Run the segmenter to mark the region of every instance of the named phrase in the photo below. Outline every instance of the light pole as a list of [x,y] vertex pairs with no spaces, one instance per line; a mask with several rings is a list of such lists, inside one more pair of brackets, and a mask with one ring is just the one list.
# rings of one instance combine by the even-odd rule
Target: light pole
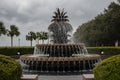
[[18,45],[20,48],[20,37],[18,40]]

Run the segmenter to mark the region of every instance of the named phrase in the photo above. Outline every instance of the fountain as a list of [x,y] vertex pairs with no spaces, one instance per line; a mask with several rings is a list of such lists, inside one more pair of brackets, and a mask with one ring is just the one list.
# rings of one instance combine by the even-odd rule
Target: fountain
[[52,24],[48,27],[48,29],[51,33],[51,44],[36,44],[35,48],[34,49],[34,54],[32,55],[22,55],[20,58],[21,61],[27,66],[27,70],[29,71],[46,72],[81,72],[88,71],[92,70],[96,63],[98,63],[100,60],[100,55],[94,54],[88,54],[87,50],[84,44],[82,43],[76,44],[72,43],[68,43],[71,41],[67,38],[71,36],[67,33],[71,31],[72,31],[72,26],[67,22],[70,20],[66,19],[69,17],[67,16],[66,15],[66,11],[65,13],[63,8],[63,10],[60,10],[59,7],[55,13],[54,11],[55,15],[56,16],[53,16]]

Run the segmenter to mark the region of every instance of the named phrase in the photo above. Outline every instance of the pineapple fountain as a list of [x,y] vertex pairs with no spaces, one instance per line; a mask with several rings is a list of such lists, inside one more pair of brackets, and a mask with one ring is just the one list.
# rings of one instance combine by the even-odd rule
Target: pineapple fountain
[[66,14],[68,12],[64,12],[64,8],[63,10],[60,10],[58,7],[56,12],[54,12],[55,16],[54,14],[52,21],[53,22],[48,28],[48,29],[50,32],[51,42],[53,43],[49,44],[36,44],[35,48],[34,49],[34,54],[32,55],[22,55],[20,58],[21,61],[27,66],[26,70],[30,72],[58,72],[80,72],[91,71],[97,62],[98,63],[100,60],[100,55],[94,54],[88,54],[87,50],[84,44],[82,43],[76,44],[72,43],[68,43],[71,41],[68,39],[71,35],[67,34],[71,31],[72,31],[72,27],[70,23],[69,25],[68,15],[67,17]]

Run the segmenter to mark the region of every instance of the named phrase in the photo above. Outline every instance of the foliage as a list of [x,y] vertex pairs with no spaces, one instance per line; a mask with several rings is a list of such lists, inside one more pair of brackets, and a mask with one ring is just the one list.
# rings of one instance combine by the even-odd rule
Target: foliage
[[18,52],[20,52],[20,55],[27,54],[33,54],[34,50],[34,47],[0,47],[0,54],[7,55],[8,56],[17,55]]
[[31,47],[32,45],[32,41],[36,39],[36,35],[35,32],[31,31],[30,32],[29,31],[27,36],[26,34],[26,40],[29,40],[30,42]]
[[58,7],[56,12],[54,12],[55,16],[54,15],[52,21],[53,23],[49,25],[48,29],[51,33],[52,31],[52,35],[51,35],[53,43],[67,43],[69,41],[68,38],[68,32],[72,31],[72,26],[68,23],[69,19],[68,21],[68,16],[66,16],[67,12],[64,12],[64,8],[63,10],[60,10]]
[[48,33],[46,32],[35,32],[32,31],[28,32],[28,35],[26,35],[26,40],[29,40],[32,47],[32,41],[38,39],[38,43],[39,43],[39,39],[40,41],[41,39],[43,44],[45,39],[46,41],[48,38]]
[[7,30],[7,35],[11,37],[11,48],[13,45],[13,37],[15,36],[19,36],[20,34],[20,33],[17,26],[15,25],[10,25],[10,30]]
[[36,32],[36,37],[38,40],[38,44],[40,39],[41,41],[42,39],[41,40],[42,35],[41,32]]
[[36,37],[38,40],[42,40],[42,44],[43,43],[45,42],[43,41],[48,39],[48,33],[46,32],[36,32]]
[[13,59],[12,59],[9,57],[2,55],[0,55],[0,80],[20,80],[20,76],[22,75],[22,70],[21,66],[18,62]]
[[0,37],[3,33],[5,36],[6,32],[6,29],[3,22],[0,22]]
[[115,55],[117,56],[113,56],[104,60],[97,65],[94,69],[95,80],[120,80],[120,55]]
[[120,54],[120,47],[87,47],[88,52],[91,54],[98,54],[102,55],[102,54],[101,53],[103,50],[104,54],[103,55],[109,55],[113,55]]
[[43,41],[48,39],[48,33],[46,32],[41,32],[42,36],[41,38],[42,42],[43,43],[45,42]]
[[104,12],[100,14],[93,19],[85,23],[80,26],[79,27],[74,34],[75,41],[78,42],[83,42],[88,45],[91,46],[112,46],[114,45],[116,41],[120,41],[120,26],[119,28],[120,22],[120,5],[114,2],[112,2],[108,7],[108,8],[104,10]]
[[[20,52],[21,55],[26,54],[33,54],[34,50],[34,47],[0,47],[0,54],[7,55],[8,56],[17,55],[17,52]],[[101,51],[104,51],[104,55],[113,55],[120,54],[120,47],[87,47],[87,49],[90,55],[91,54],[101,54]]]

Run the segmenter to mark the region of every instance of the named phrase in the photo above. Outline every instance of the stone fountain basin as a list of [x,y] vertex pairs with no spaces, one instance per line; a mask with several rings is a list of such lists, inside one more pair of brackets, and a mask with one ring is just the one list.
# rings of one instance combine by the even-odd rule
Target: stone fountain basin
[[26,54],[28,55],[24,55],[20,56],[20,60],[24,61],[22,62],[29,61],[77,61],[90,60],[96,60],[100,59],[100,55],[96,54],[89,54],[78,56],[64,57],[50,57],[46,56],[48,57],[44,56],[46,57],[42,56],[38,56],[40,55],[35,56],[31,54]]
[[83,71],[92,70],[95,65],[101,60],[100,55],[96,54],[88,54],[76,56],[64,57],[54,57],[48,56],[34,55],[30,54],[28,55],[24,55],[20,56],[20,60],[26,65],[28,66],[26,68],[25,66],[25,70],[27,68],[28,71],[32,71],[30,70],[37,71],[42,71],[40,72],[45,71],[61,71],[59,72],[63,71],[61,72],[74,71]]

